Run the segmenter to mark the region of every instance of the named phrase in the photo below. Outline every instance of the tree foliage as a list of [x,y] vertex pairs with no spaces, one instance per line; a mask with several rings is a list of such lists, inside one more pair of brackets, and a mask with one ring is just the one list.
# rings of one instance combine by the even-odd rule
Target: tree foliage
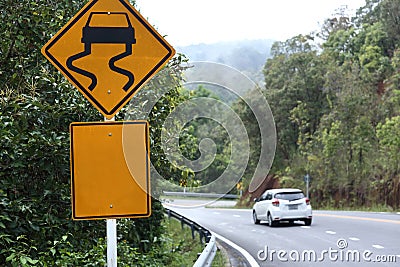
[[273,57],[267,60],[264,71],[266,86],[266,95],[274,115],[276,126],[279,133],[278,138],[278,147],[276,155],[277,159],[277,165],[280,161],[284,165],[291,157],[296,150],[299,144],[303,144],[317,129],[321,117],[327,107],[327,95],[324,89],[324,81],[323,76],[326,71],[324,63],[313,47],[312,42],[312,36],[307,36],[299,35],[285,42],[278,42],[273,45],[272,50]]
[[[382,205],[390,209],[400,209],[400,176],[398,162],[399,146],[398,142],[399,89],[399,68],[398,63],[399,37],[398,15],[400,0],[367,0],[365,6],[358,10],[356,17],[352,18],[348,17],[343,10],[325,22],[320,32],[309,36],[296,36],[284,42],[274,43],[272,52],[273,57],[267,61],[264,71],[266,84],[266,94],[277,124],[278,138],[277,156],[274,165],[274,169],[286,186],[296,186],[303,187],[302,177],[308,172],[312,177],[311,196],[319,200],[317,206],[353,207]],[[313,36],[322,38],[322,43],[318,48]]]
[[[33,1],[23,0],[19,1],[3,0],[0,4],[2,22],[0,28],[0,179],[0,266],[96,266],[103,265],[105,261],[105,221],[71,221],[69,144],[69,126],[71,122],[102,121],[102,116],[84,98],[40,53],[41,48],[86,2],[69,0],[59,1],[43,0]],[[162,222],[164,217],[162,205],[154,199],[152,206],[152,216],[146,219],[122,220],[118,222],[120,262],[139,261],[138,266],[159,266],[167,263],[171,255],[165,253]],[[179,98],[179,92],[175,89],[157,103],[150,115],[151,133],[151,144],[157,144],[159,128],[157,122],[166,115]],[[159,82],[166,86],[175,87],[174,81],[181,79],[176,75],[159,77]],[[157,157],[158,150],[156,145],[151,157],[156,166],[164,165],[163,159]],[[180,73],[174,66],[181,60],[177,58],[169,67],[171,73]],[[146,254],[153,255],[154,261],[146,260]],[[117,119],[124,119],[125,110],[118,115]]]

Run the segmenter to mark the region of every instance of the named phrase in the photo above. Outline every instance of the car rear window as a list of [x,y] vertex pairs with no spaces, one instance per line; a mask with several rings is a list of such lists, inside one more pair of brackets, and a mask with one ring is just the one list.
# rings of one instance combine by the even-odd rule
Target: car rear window
[[279,193],[275,194],[275,198],[284,200],[288,200],[290,201],[299,199],[304,198],[304,194],[301,192],[281,192],[283,193]]

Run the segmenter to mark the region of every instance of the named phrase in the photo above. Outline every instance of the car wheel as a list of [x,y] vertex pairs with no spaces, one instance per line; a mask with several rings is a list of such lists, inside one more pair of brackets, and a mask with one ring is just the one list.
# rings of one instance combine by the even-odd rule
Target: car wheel
[[277,225],[277,222],[274,222],[272,218],[271,214],[268,214],[268,225],[271,227],[273,227]]
[[257,215],[255,211],[253,211],[253,220],[254,224],[259,224],[260,222],[261,221],[257,219]]
[[306,226],[310,226],[312,222],[312,219],[305,219],[304,222]]

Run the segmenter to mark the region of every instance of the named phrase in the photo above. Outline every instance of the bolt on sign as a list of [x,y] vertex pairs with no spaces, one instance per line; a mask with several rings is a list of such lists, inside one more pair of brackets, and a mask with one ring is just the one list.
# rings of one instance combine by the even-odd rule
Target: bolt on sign
[[151,212],[150,181],[149,156],[149,138],[148,123],[144,121],[134,121],[116,122],[108,121],[106,122],[78,122],[70,124],[71,142],[70,152],[71,160],[71,168],[72,216],[74,220],[85,220],[111,218],[137,218],[150,216]]
[[147,81],[164,66],[175,53],[173,48],[141,15],[127,0],[92,0],[87,3],[72,19],[43,46],[42,53],[95,107],[108,119],[112,118],[134,95],[141,87]]

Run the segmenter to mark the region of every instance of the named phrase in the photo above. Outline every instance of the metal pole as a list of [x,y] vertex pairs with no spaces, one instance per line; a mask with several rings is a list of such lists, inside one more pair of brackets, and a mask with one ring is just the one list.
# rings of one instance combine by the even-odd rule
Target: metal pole
[[107,224],[107,267],[117,267],[117,234],[116,219],[108,219],[106,220]]
[[[107,228],[107,267],[117,267],[117,226],[116,219],[106,219]],[[114,117],[109,120],[108,119],[104,117],[104,121],[115,121]]]
[[310,175],[308,173],[304,176],[304,180],[306,183],[306,197],[309,198],[309,189]]

